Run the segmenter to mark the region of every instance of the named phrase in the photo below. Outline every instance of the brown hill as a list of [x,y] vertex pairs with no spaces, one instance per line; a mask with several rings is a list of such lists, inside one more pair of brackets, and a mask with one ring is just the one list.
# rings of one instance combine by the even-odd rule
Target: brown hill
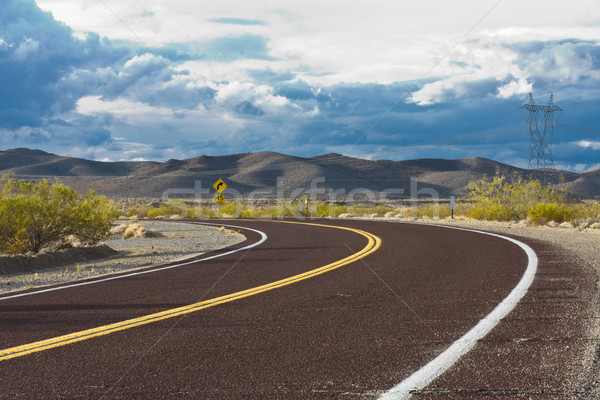
[[[55,155],[38,150],[14,149],[0,152],[0,174],[6,174],[10,169],[18,178],[33,179],[58,177],[67,184],[83,192],[91,188],[100,193],[117,197],[192,197],[197,195],[207,198],[214,191],[211,186],[219,178],[225,180],[232,195],[237,193],[259,197],[274,197],[283,191],[284,196],[301,197],[311,188],[319,190],[330,198],[329,193],[335,193],[339,197],[347,197],[350,192],[384,192],[390,197],[409,197],[417,195],[428,195],[433,188],[443,199],[453,195],[465,195],[467,183],[485,175],[491,176],[498,172],[505,174],[519,173],[529,177],[533,172],[479,157],[454,160],[436,159],[424,159],[400,161],[379,160],[373,161],[348,157],[337,154],[329,154],[309,158],[295,157],[273,152],[266,152],[217,156],[204,156],[183,160],[171,160],[164,162],[101,162]],[[600,170],[580,174],[563,171],[548,171],[545,176],[559,183],[561,175],[564,187],[576,194],[587,198],[600,197]]]
[[600,186],[600,169],[581,174],[576,174],[575,179],[570,180],[566,183],[561,185],[571,192],[576,193],[582,197],[587,198],[596,198],[600,197],[598,190]]
[[5,172],[10,170],[17,175],[36,175],[52,177],[58,177],[83,176],[87,177],[110,176],[123,176],[138,172],[149,170],[150,168],[159,163],[153,162],[101,162],[55,155],[39,150],[33,150],[22,148],[0,151],[0,171]]

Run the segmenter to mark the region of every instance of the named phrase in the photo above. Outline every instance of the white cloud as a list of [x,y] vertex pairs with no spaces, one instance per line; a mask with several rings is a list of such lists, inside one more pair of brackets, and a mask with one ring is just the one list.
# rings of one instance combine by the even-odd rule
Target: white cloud
[[[497,43],[493,44],[480,40],[473,39],[456,46],[439,64],[435,72],[442,75],[442,79],[424,85],[423,88],[413,93],[408,101],[421,105],[429,105],[465,97],[490,96],[505,98],[525,94],[532,91],[533,85],[528,79],[527,74],[517,63],[519,55],[515,50],[505,47],[503,43]],[[490,88],[484,93],[478,92],[483,88],[477,83],[497,81],[496,88]]]
[[[226,108],[217,105],[212,108],[214,112],[203,109],[185,110],[173,110],[169,108],[153,106],[120,98],[115,100],[103,100],[97,96],[85,96],[77,102],[77,116],[111,116],[109,128],[115,145],[110,145],[103,149],[95,147],[97,154],[94,158],[129,159],[138,158],[140,153],[149,159],[159,159],[192,157],[197,155],[198,147],[205,148],[210,144],[211,148],[225,147],[231,149],[231,152],[241,152],[250,150],[240,138],[239,132],[247,126],[248,122]],[[143,152],[131,153],[143,147],[135,146],[122,147],[119,143],[144,143]],[[179,156],[167,152],[166,148],[178,148]],[[74,118],[71,114],[61,117],[66,120]],[[194,147],[186,146],[185,143],[195,143]]]
[[585,149],[600,150],[600,142],[596,141],[584,140],[580,140],[582,141],[577,141],[576,144],[580,147]]
[[498,98],[509,98],[516,95],[520,95],[529,93],[533,91],[533,87],[532,83],[527,82],[526,78],[521,78],[518,80],[514,80],[505,85],[498,88]]
[[[468,0],[431,0],[411,3],[374,0],[367,4],[360,2],[310,0],[283,4],[274,0],[266,0],[260,3],[235,0],[212,2],[184,0],[173,0],[167,5],[157,0],[108,0],[101,2],[94,0],[36,0],[43,9],[52,11],[55,17],[71,26],[78,35],[92,31],[109,38],[137,42],[150,46],[163,46],[170,43],[200,42],[220,37],[251,34],[267,38],[269,55],[276,59],[266,62],[274,70],[283,64],[293,70],[306,69],[298,76],[310,85],[330,85],[342,82],[383,83],[420,79],[435,65],[430,75],[450,77],[464,72],[450,69],[450,61],[459,61],[478,66],[486,77],[504,79],[510,72],[519,86],[509,85],[500,92],[501,97],[523,89],[522,80],[528,78],[514,73],[513,57],[501,44],[535,40],[558,40],[567,38],[596,39],[600,36],[600,27],[592,25],[600,7],[591,0],[573,0],[567,9],[562,5],[535,0],[525,2],[505,1],[493,7],[497,3],[490,1],[475,2]],[[257,20],[265,23],[249,25],[216,23],[224,17]],[[462,46],[468,49],[473,38],[482,43],[462,55],[456,50]],[[437,67],[438,60],[458,43],[457,48]],[[223,64],[211,66],[213,76]],[[472,79],[482,79],[481,73]]]
[[[36,0],[39,5],[72,28],[81,39],[88,30],[113,40],[112,44],[101,42],[103,46],[121,47],[137,55],[127,61],[120,55],[98,68],[72,70],[64,82],[69,89],[62,98],[79,98],[76,111],[60,117],[68,121],[96,120],[117,143],[153,143],[143,150],[163,159],[168,149],[176,149],[175,159],[193,151],[222,152],[248,151],[248,147],[300,151],[297,138],[312,135],[311,151],[330,151],[327,142],[341,147],[356,140],[352,134],[368,129],[381,115],[385,116],[362,142],[399,144],[405,133],[439,137],[448,125],[453,129],[486,129],[481,125],[504,123],[474,118],[459,124],[447,124],[472,112],[462,106],[481,110],[481,99],[504,106],[530,91],[550,88],[561,105],[565,98],[594,101],[600,97],[597,43],[600,31],[596,22],[600,12],[598,0],[573,0],[566,9],[561,2],[527,1],[428,0],[420,2],[391,2],[387,0],[360,2],[309,0],[298,2],[224,0],[217,2],[172,0],[167,3],[159,0]],[[417,80],[420,88],[406,101],[424,106],[439,103],[454,103],[448,107],[420,108],[416,113],[413,104],[398,104],[389,112],[385,112],[397,99],[403,99]],[[132,153],[124,145],[97,155],[117,160],[119,150],[129,158],[150,157]],[[452,155],[499,155],[491,151],[458,147]],[[439,147],[413,149],[413,155],[427,156],[436,151],[447,156]],[[23,42],[22,54],[25,58],[35,44]],[[593,149],[597,142],[589,141],[588,147],[572,145],[574,150]],[[367,146],[362,154],[375,154]],[[257,23],[244,24],[235,18]],[[518,113],[506,117],[520,119]],[[149,46],[145,55],[138,51]],[[586,55],[584,45],[592,48]]]
[[82,147],[75,147],[66,152],[60,154],[66,156],[91,159],[101,161],[111,162],[118,161],[152,161],[147,158],[149,154],[152,154],[154,149],[151,145],[142,143],[124,141],[122,140],[116,140],[111,147],[96,147],[98,146],[84,148]]
[[570,38],[577,38],[583,40],[597,40],[600,35],[600,29],[596,26],[587,26],[582,23],[580,23],[575,26],[564,26],[559,23],[553,25],[549,23],[545,26],[536,26],[538,27],[524,25],[503,27],[499,29],[491,30],[487,29],[483,30],[479,33],[479,37],[484,41],[491,43],[496,43],[500,42],[510,44],[520,43],[524,41],[547,41],[560,40]]
[[273,87],[266,85],[259,85],[249,82],[241,82],[235,81],[221,84],[214,83],[213,86],[217,91],[215,98],[217,104],[231,109],[244,103],[250,104],[262,112],[268,115],[286,115],[290,117],[298,116],[302,116],[310,118],[318,116],[320,111],[314,100],[302,103],[298,103],[291,101],[286,97],[276,94]]
[[596,170],[596,169],[600,169],[600,163],[589,164],[581,163],[577,163],[559,162],[555,164],[555,168],[561,170],[570,171],[578,173],[583,173]]
[[168,108],[151,106],[144,103],[131,101],[121,98],[110,101],[101,100],[100,96],[86,96],[78,100],[76,107],[77,112],[84,115],[92,115],[106,113],[126,120],[130,123],[136,123],[149,117],[156,118],[169,118],[173,117],[173,110]]
[[248,82],[239,82],[236,81],[225,84],[217,85],[218,93],[217,91],[216,99],[217,103],[233,102],[237,103],[245,101],[249,101],[257,105],[264,105],[268,107],[281,107],[289,104],[289,100],[285,97],[274,95],[274,91],[273,88],[267,85],[258,85]]
[[161,57],[155,55],[151,53],[145,53],[139,56],[135,56],[127,61],[125,62],[124,66],[125,68],[129,68],[136,65],[137,64],[146,64],[152,62],[156,62],[165,63],[165,60]]
[[87,32],[94,32],[114,40],[125,40],[135,42],[142,41],[145,45],[153,47],[160,46],[170,43],[195,41],[235,34],[242,34],[250,31],[260,32],[268,28],[260,25],[245,26],[221,24],[209,20],[221,17],[237,17],[263,19],[265,13],[274,13],[270,8],[280,8],[274,5],[267,9],[256,7],[256,3],[227,1],[219,2],[202,2],[186,0],[170,0],[167,4],[159,0],[106,0],[102,1],[92,0],[36,0],[37,4],[44,10],[52,12],[55,18],[73,28],[77,36],[81,37]]
[[591,78],[596,80],[600,79],[600,69],[594,67],[595,57],[588,49],[582,49],[586,44],[576,43],[563,43],[559,44],[549,44],[539,51],[535,53],[535,58],[530,60],[530,64],[526,67],[526,71],[529,75],[550,79],[563,84],[575,84],[582,79]]
[[446,99],[443,95],[449,90],[451,90],[453,83],[451,80],[441,80],[426,85],[421,89],[413,93],[410,98],[409,101],[417,104],[421,106],[426,106],[445,101]]

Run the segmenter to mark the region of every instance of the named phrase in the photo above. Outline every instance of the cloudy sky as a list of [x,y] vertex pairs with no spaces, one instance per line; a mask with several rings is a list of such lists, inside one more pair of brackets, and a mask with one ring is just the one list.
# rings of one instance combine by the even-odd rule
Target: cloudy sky
[[600,0],[435,0],[305,1],[88,0],[3,0],[0,18],[0,149],[26,147],[97,160],[163,160],[268,150],[309,157],[332,152],[371,159],[454,158],[482,156],[526,168],[529,158],[529,133],[519,110],[532,91],[537,104],[546,104],[551,93],[563,112],[554,131],[553,155],[557,167],[579,172],[600,167]]

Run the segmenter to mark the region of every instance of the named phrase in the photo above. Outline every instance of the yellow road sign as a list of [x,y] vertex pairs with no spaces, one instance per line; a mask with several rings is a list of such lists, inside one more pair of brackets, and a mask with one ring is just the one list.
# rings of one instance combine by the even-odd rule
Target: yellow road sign
[[215,197],[215,203],[221,205],[225,203],[225,195],[221,194],[216,194]]
[[227,186],[225,182],[221,179],[218,179],[213,185],[213,187],[216,191],[220,193],[227,188]]

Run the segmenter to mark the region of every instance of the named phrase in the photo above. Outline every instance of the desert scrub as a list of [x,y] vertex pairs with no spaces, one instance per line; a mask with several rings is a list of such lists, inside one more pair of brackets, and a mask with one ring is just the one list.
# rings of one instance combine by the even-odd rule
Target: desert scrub
[[229,201],[222,205],[220,209],[223,216],[238,217],[242,215],[247,208],[246,205],[239,201]]
[[572,204],[566,193],[549,185],[543,186],[539,180],[524,180],[519,174],[510,178],[497,174],[491,180],[485,177],[480,180],[469,183],[468,187],[469,193],[466,200],[471,206],[466,215],[475,219],[504,221],[530,219],[533,223],[542,224],[550,221],[561,222],[570,220],[573,216],[569,208]]
[[417,218],[446,218],[451,216],[451,210],[449,204],[432,204],[434,205],[417,206]]
[[336,218],[342,214],[348,213],[348,208],[344,205],[332,204],[325,202],[318,202],[316,206],[315,213],[315,217],[331,217]]
[[589,200],[585,200],[581,202],[570,206],[570,210],[572,213],[574,219],[582,220],[586,220],[592,222],[600,222],[600,202],[596,201]]
[[129,208],[123,213],[124,216],[128,218],[144,218],[148,213],[150,211],[155,208],[150,205],[141,205],[141,206]]
[[10,174],[2,178],[4,185],[0,194],[0,251],[10,254],[37,253],[42,249],[67,245],[69,236],[84,245],[92,245],[108,236],[113,223],[119,213],[111,202],[91,191],[83,196],[58,181],[52,184],[45,180],[37,182],[29,182],[14,180]]
[[386,205],[364,206],[357,205],[354,205],[347,207],[347,212],[348,212],[354,215],[361,216],[359,215],[369,216],[375,214],[382,216],[389,212],[398,212],[394,207]]
[[249,208],[245,206],[240,216],[254,218],[252,217],[275,218],[296,218],[301,216],[299,209],[299,205],[294,201],[286,201],[284,202],[280,202],[276,205],[272,206],[262,206]]
[[527,217],[534,225],[542,225],[552,221],[559,223],[572,220],[573,215],[567,206],[555,203],[539,203],[528,210]]
[[240,216],[243,218],[257,218],[262,216],[261,210],[257,208],[244,208]]
[[119,233],[123,232],[123,239],[145,237],[149,234],[145,227],[135,223],[125,226],[124,232],[120,228],[125,225],[120,225],[117,227],[112,229],[111,232],[115,233]]
[[187,216],[187,211],[188,207],[181,203],[170,202],[165,204],[160,204],[158,208],[153,208],[147,211],[146,215],[148,219],[153,219],[162,217],[175,216]]

